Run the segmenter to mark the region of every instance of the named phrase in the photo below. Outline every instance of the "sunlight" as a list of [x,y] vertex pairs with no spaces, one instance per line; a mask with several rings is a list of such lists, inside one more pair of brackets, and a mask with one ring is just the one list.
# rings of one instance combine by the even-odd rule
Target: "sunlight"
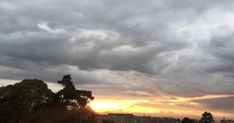
[[89,105],[91,108],[97,112],[102,113],[114,112],[131,113],[143,113],[143,112],[147,113],[151,113],[160,112],[157,108],[147,107],[141,106],[137,104],[141,103],[146,102],[146,100],[98,100],[91,102]]
[[121,107],[121,104],[112,102],[92,102],[90,105],[93,110],[98,111],[105,109],[109,109]]
[[[197,103],[191,101],[191,100],[202,99],[210,99],[222,97],[227,97],[227,95],[205,95],[207,96],[189,98],[179,97],[177,97],[173,99],[166,97],[157,98],[157,100],[153,100],[153,99],[149,100],[145,99],[130,99],[132,100],[126,99],[97,99],[97,98],[88,105],[96,112],[101,114],[116,113],[128,113],[140,115],[162,116],[169,116],[173,117],[188,116],[186,117],[195,116],[200,116],[201,112],[201,105]],[[197,109],[184,107],[183,105],[188,105],[193,107],[197,107],[195,108]],[[224,114],[222,115],[228,116],[230,115]],[[221,114],[216,114],[219,115]]]

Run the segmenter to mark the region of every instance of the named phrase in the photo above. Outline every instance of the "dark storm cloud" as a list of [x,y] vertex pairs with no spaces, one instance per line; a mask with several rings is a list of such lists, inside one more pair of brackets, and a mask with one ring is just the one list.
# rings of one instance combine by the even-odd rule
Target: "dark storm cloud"
[[228,97],[219,98],[209,99],[205,99],[197,100],[193,101],[204,105],[207,107],[207,108],[220,111],[229,112],[233,112],[234,110],[234,97],[232,96]]
[[[199,96],[213,94],[227,94],[234,93],[233,88],[233,45],[233,31],[231,22],[233,17],[232,12],[233,8],[232,1],[228,0],[223,1],[213,0],[184,0],[166,1],[140,0],[132,1],[128,0],[112,1],[107,0],[91,1],[82,0],[78,1],[49,0],[35,1],[30,2],[23,0],[18,0],[12,1],[0,0],[0,77],[4,79],[12,79],[39,78],[48,81],[55,81],[64,74],[68,73],[72,74],[75,82],[82,84],[82,87],[94,88],[100,92],[104,90],[111,90],[120,94],[131,95],[157,95],[157,93],[164,93],[179,96]],[[223,19],[220,22],[217,18]]]
[[219,36],[213,37],[207,45],[206,48],[207,48],[207,52],[211,53],[214,57],[214,61],[213,62],[210,66],[210,70],[209,68],[208,71],[213,72],[220,72],[233,73],[234,71],[234,54],[233,56],[234,48],[234,36],[233,32],[230,34],[228,34],[223,36]]

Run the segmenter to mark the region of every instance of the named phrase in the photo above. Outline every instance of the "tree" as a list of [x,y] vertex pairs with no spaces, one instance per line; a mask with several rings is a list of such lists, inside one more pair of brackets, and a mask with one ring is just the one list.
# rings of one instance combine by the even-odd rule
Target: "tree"
[[193,120],[189,118],[185,117],[182,122],[183,123],[193,123]]
[[31,80],[27,79],[13,85],[9,85],[5,87],[0,87],[0,123],[45,123],[66,123],[70,122],[71,123],[75,122],[78,123],[95,123],[95,113],[86,105],[89,101],[95,99],[92,95],[91,91],[83,90],[76,90],[71,80],[71,75],[65,75],[58,83],[63,85],[65,87],[57,93],[53,93],[49,88],[48,90],[47,84],[40,80],[35,79]]
[[0,90],[0,122],[25,122],[25,120],[27,120],[28,115],[29,115],[36,110],[40,108],[38,107],[44,106],[53,102],[53,95],[54,95],[52,91],[48,89],[47,85],[42,81],[40,80],[35,79],[33,80],[23,80],[22,82],[14,84],[15,85],[9,85],[5,87],[1,87]]
[[78,123],[95,123],[95,113],[86,105],[90,102],[89,101],[94,99],[94,98],[91,91],[83,90],[76,90],[76,89],[71,80],[71,75],[64,75],[62,79],[63,80],[58,81],[58,83],[63,85],[64,87],[63,89],[56,93],[56,97],[55,100],[57,105],[59,105],[60,106],[56,106],[59,107],[61,106],[65,113],[64,113],[61,111],[63,114],[64,118],[60,120],[60,122],[65,123],[73,121],[74,123],[74,121]]
[[56,97],[57,101],[65,107],[70,110],[77,109],[85,109],[90,100],[93,100],[94,98],[91,91],[83,90],[76,90],[74,85],[73,84],[71,80],[71,75],[65,75],[60,82],[59,80],[58,83],[63,85],[65,87],[57,93],[56,92]]
[[214,123],[214,119],[212,114],[209,112],[204,112],[202,115],[202,116],[199,122],[202,123]]

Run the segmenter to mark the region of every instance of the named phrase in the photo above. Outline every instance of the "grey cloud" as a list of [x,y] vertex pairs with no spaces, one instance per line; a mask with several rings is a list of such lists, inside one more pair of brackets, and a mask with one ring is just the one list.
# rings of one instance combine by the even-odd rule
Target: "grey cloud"
[[207,43],[206,50],[207,52],[211,53],[212,56],[214,56],[214,60],[212,63],[214,63],[210,65],[208,71],[213,72],[230,72],[232,73],[234,69],[234,63],[233,65],[234,59],[233,51],[234,47],[234,43],[233,38],[234,37],[233,33],[230,34],[222,36],[217,36],[212,38],[208,44]]
[[[232,93],[233,73],[232,36],[225,35],[224,37],[218,38],[212,32],[210,41],[197,41],[197,35],[202,37],[202,34],[196,24],[206,19],[206,16],[211,16],[209,12],[215,9],[219,12],[224,13],[233,10],[232,2],[228,0],[224,2],[206,0],[208,1],[168,1],[138,0],[133,2],[128,0],[114,1],[105,0],[95,1],[71,1],[53,0],[33,1],[29,5],[28,1],[22,0],[8,1],[2,0],[0,3],[0,41],[0,77],[10,79],[21,79],[33,77],[55,82],[62,74],[71,73],[74,77],[74,81],[81,82],[82,87],[94,88],[101,92],[109,89],[117,92],[122,89],[126,90],[119,94],[124,94],[134,95],[135,90],[141,91],[135,94],[139,96],[146,94],[153,95],[157,95],[157,91],[171,95],[186,96],[200,96],[208,94],[225,94]],[[137,86],[124,82],[129,79],[125,75],[132,77],[138,77],[130,72],[140,73],[142,75],[138,79],[143,82]],[[197,28],[195,35],[190,32],[194,31],[192,27]],[[149,85],[143,86],[144,81],[149,81]],[[212,88],[208,87],[218,85],[220,86]]]
[[193,101],[196,102],[206,106],[209,109],[218,111],[229,112],[233,112],[234,110],[234,97],[232,96],[228,97],[225,97],[221,98],[207,99],[197,100]]

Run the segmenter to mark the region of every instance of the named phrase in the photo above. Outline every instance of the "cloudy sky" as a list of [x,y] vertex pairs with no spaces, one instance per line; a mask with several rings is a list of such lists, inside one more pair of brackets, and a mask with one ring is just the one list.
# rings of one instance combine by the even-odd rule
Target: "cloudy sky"
[[140,114],[144,112],[150,115],[182,116],[186,115],[199,116],[203,111],[207,110],[212,112],[217,116],[234,117],[231,113],[234,109],[234,6],[234,1],[230,0],[140,0],[68,0],[31,0],[30,2],[26,0],[0,0],[0,76],[2,85],[11,83],[8,80],[21,80],[27,78],[38,78],[50,83],[52,89],[57,87],[54,83],[65,74],[71,74],[74,82],[78,88],[92,90],[96,99],[96,110],[108,112],[109,109],[100,106],[108,104],[112,109],[116,107],[116,112],[131,112]]

